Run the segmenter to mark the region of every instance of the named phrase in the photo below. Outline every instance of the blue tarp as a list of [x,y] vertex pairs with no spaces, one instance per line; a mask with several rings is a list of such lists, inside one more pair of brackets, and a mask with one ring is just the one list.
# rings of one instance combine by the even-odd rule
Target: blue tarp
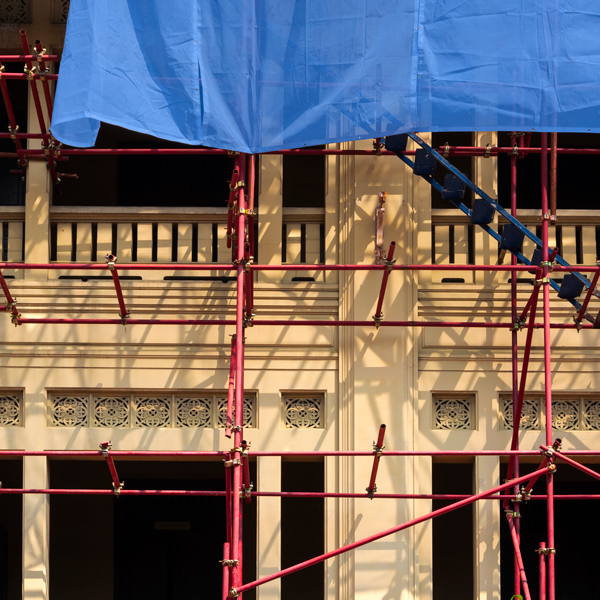
[[57,139],[72,146],[93,146],[101,121],[170,140],[248,152],[257,152],[376,137],[411,131],[515,130],[600,132],[600,3],[580,0],[71,0],[66,37],[51,130]]

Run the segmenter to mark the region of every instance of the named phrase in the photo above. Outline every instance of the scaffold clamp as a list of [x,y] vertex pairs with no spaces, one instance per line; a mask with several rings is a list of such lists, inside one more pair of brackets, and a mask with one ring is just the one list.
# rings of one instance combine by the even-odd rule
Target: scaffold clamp
[[16,125],[15,128],[12,128],[9,124],[8,129],[8,131],[10,135],[10,138],[14,140],[17,139],[17,134],[19,129],[19,125]]
[[537,548],[539,549],[535,549],[535,552],[539,554],[549,555],[550,554],[554,554],[556,553],[556,549],[554,548]]
[[113,491],[114,495],[118,497],[119,496],[122,489],[123,489],[124,485],[125,482],[121,482],[119,486],[116,486],[114,482],[112,485],[113,485]]
[[115,267],[115,263],[117,262],[117,258],[115,255],[111,254],[107,254],[105,257],[105,261],[110,271],[113,271]]
[[234,191],[240,188],[244,188],[245,186],[245,181],[243,180],[239,180],[233,185],[229,184],[230,190]]
[[244,487],[246,486],[242,485],[240,493],[240,497],[241,499],[250,498],[254,486],[251,482],[249,486],[250,487]]
[[112,447],[112,443],[111,441],[107,441],[100,444],[99,446],[102,454],[105,459],[108,458],[108,454],[110,450]]
[[241,595],[236,591],[236,589],[232,587],[229,591],[229,598],[236,598]]
[[526,323],[526,319],[517,318],[517,319],[513,325],[512,330],[513,331],[521,331],[523,327]]
[[394,264],[396,263],[396,259],[390,259],[392,260],[384,259],[382,265],[383,263],[386,267],[389,274],[390,273],[393,271]]
[[446,141],[443,152],[442,154],[444,158],[448,158],[450,153],[450,149],[448,141],[447,143]]
[[384,314],[382,312],[379,316],[375,315],[372,316],[373,320],[374,320],[374,324],[377,329],[381,326]]
[[491,154],[491,147],[489,143],[487,143],[486,146],[483,156],[485,157],[483,158],[490,158]]
[[230,567],[239,565],[239,561],[231,559],[226,559],[224,560],[219,560],[219,564],[220,563],[225,567]]
[[382,453],[385,448],[385,445],[379,446],[375,443],[377,442],[373,442],[373,451],[376,457],[377,456],[379,459],[382,455]]
[[519,153],[518,146],[515,144],[512,150],[511,155],[511,156],[519,158]]
[[376,491],[377,493],[377,488],[376,483],[373,487],[373,489],[371,489],[368,487],[366,488],[367,496],[368,498],[372,500],[374,498]]

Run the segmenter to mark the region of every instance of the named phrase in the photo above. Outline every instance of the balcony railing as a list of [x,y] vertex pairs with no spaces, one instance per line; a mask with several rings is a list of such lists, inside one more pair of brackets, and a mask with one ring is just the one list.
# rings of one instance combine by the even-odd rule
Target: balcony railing
[[[472,225],[467,217],[462,216],[458,211],[433,211],[431,230],[431,259],[434,264],[493,264],[497,262],[499,253],[497,242],[476,226]],[[600,211],[571,210],[558,212],[558,224],[549,228],[549,247],[558,247],[561,256],[571,264],[595,265],[597,256],[600,256]],[[482,283],[483,274],[475,275],[471,272],[434,273],[431,281],[449,283]],[[538,211],[525,210],[519,212],[518,218],[534,234],[541,237],[541,224]],[[522,253],[530,259],[535,249],[534,243],[525,237]],[[508,282],[510,273],[498,273],[493,276],[496,283]],[[500,219],[499,223],[493,223],[489,226],[500,233],[506,221]],[[507,254],[503,264],[509,264],[510,259]]]

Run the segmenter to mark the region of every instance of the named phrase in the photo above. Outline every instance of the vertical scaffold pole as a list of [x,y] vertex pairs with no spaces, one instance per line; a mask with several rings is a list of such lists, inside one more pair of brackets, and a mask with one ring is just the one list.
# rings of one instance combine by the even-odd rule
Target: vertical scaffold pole
[[539,600],[546,600],[546,542],[540,542],[538,551],[539,555]]
[[[243,265],[245,240],[240,237],[237,240],[236,252],[237,274],[236,331],[236,374],[235,397],[234,430],[234,448],[232,454],[233,465],[232,524],[233,528],[231,554],[234,562],[231,577],[231,585],[236,588],[242,584],[242,577],[240,547],[242,528],[241,516],[242,502],[240,496],[242,480],[241,451],[241,445],[243,437],[244,369],[244,334],[245,274]],[[245,201],[245,191],[243,186],[238,189],[238,212],[236,219],[238,236],[243,236],[246,228]],[[241,181],[245,181],[245,160],[241,159],[239,163]]]
[[[550,347],[551,341],[550,322],[549,263],[549,251],[548,242],[550,218],[548,200],[548,146],[547,133],[541,133],[541,184],[542,218],[543,266],[543,296],[544,318],[544,355],[545,389],[546,437],[546,446],[552,446],[552,404],[551,381],[551,354]],[[550,471],[547,475],[547,525],[548,561],[548,600],[555,600],[555,569],[554,526],[554,498],[553,475]]]
[[[512,390],[513,412],[513,430],[518,433],[513,439],[515,443],[515,449],[519,448],[518,435],[520,423],[520,412],[517,408],[518,404],[518,346],[517,329],[513,328],[511,335],[512,363]],[[514,595],[520,595],[521,587],[521,567],[518,560],[518,551],[520,547],[520,519],[515,516],[514,520],[509,519],[509,523],[514,540],[515,545],[514,568]],[[511,215],[517,218],[517,156],[511,154]],[[511,319],[514,325],[517,320],[517,271],[512,271],[511,276]],[[519,477],[519,459],[515,456],[513,471],[515,477]],[[515,266],[517,262],[516,256],[511,253],[511,265]],[[511,135],[511,146],[516,146],[516,136]],[[519,493],[518,486],[514,490],[515,495]],[[514,534],[512,529],[514,524]]]

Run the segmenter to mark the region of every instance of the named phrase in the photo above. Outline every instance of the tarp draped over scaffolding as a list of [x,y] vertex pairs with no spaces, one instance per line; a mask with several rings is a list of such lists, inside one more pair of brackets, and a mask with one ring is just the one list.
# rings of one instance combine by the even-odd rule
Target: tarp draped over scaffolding
[[600,132],[600,5],[586,0],[208,0],[71,0],[64,54],[61,65],[52,130],[58,140],[74,146],[93,146],[102,121],[170,140],[249,152],[258,152],[375,137],[410,131],[515,130]]

